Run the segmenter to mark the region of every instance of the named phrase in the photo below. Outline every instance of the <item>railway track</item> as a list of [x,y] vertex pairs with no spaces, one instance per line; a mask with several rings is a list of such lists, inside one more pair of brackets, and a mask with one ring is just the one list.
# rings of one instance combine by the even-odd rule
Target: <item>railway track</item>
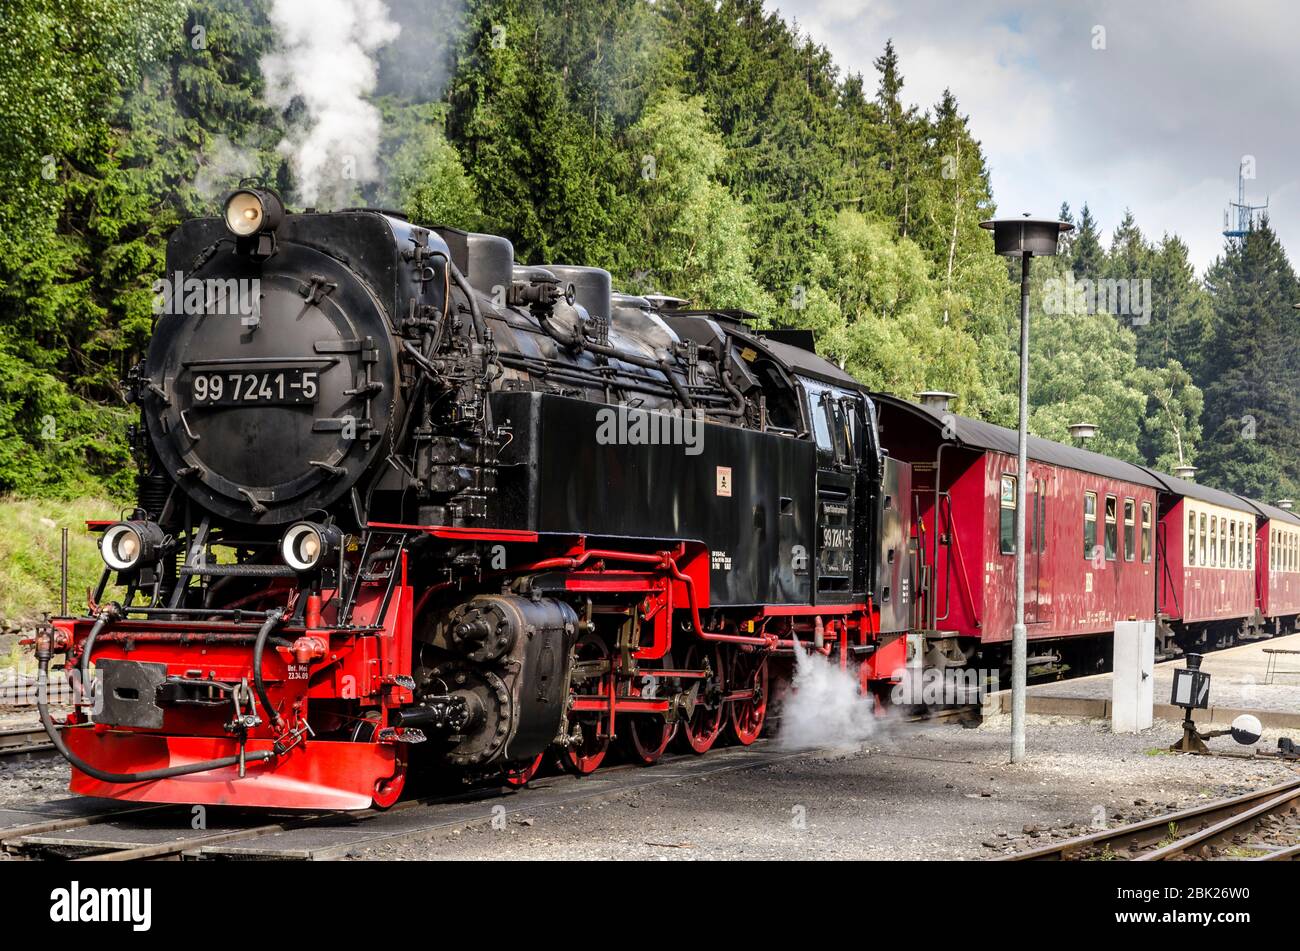
[[56,752],[43,727],[23,727],[0,730],[0,757],[42,756]]
[[63,819],[55,818],[0,830],[0,850],[21,856],[70,858],[83,861],[201,860],[241,859],[334,860],[374,843],[398,841],[484,821],[501,821],[518,812],[537,812],[732,770],[758,768],[809,752],[780,750],[768,739],[750,746],[719,749],[702,758],[691,754],[671,755],[649,768],[633,764],[611,765],[583,779],[562,774],[542,777],[520,791],[490,785],[404,801],[387,810],[281,814],[208,809],[206,829],[192,829],[193,810],[187,806],[155,805],[113,810]]
[[[542,776],[520,791],[489,784],[403,801],[389,809],[354,812],[282,813],[208,809],[204,815],[207,829],[192,829],[195,813],[191,807],[168,805],[121,806],[67,818],[54,817],[0,830],[0,851],[21,855],[95,861],[262,859],[323,860],[343,858],[356,849],[381,841],[391,842],[524,812],[532,813],[731,770],[753,769],[816,751],[780,749],[768,738],[749,746],[720,747],[701,757],[688,753],[667,755],[652,768],[630,763],[609,765],[582,779],[562,774]],[[935,723],[951,722],[973,715],[970,707],[943,710],[910,719]]]
[[1232,797],[1215,800],[1195,807],[1001,857],[1000,861],[1091,861],[1120,859],[1142,861],[1219,860],[1286,861],[1300,860],[1300,777],[1284,783]]

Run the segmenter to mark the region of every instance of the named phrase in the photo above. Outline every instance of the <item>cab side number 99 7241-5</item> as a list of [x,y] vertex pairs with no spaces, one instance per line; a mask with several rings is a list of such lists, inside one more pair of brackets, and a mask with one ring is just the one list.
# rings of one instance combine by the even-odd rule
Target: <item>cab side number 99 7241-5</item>
[[192,396],[194,404],[200,406],[245,405],[259,403],[265,405],[315,403],[319,393],[319,371],[295,368],[253,372],[243,371],[195,372],[192,376]]

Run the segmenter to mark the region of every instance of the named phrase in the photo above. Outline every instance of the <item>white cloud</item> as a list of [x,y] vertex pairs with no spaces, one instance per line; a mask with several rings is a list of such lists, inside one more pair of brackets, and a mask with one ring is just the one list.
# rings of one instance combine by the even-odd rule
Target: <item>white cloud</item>
[[[1187,242],[1197,266],[1204,269],[1220,251],[1224,207],[1236,194],[1236,169],[1243,155],[1255,156],[1258,178],[1246,184],[1250,200],[1270,199],[1270,215],[1284,242],[1300,252],[1300,133],[1294,89],[1300,88],[1300,60],[1295,51],[1300,6],[1274,2],[1252,3],[1099,0],[1088,4],[1016,4],[1008,0],[881,2],[858,0],[769,0],[769,4],[829,48],[843,69],[864,72],[870,87],[875,77],[872,62],[892,37],[905,79],[904,96],[924,108],[933,104],[946,86],[954,91],[989,159],[996,201],[1004,213],[1054,213],[1064,200],[1076,211],[1086,200],[1108,234],[1129,207],[1148,236],[1174,231]],[[1097,26],[1104,29],[1105,49],[1093,49]]]

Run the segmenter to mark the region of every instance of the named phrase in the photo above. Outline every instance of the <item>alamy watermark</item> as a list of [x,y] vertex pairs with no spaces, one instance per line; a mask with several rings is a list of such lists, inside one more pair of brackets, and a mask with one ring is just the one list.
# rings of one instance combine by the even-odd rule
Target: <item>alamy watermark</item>
[[597,424],[596,440],[599,445],[649,445],[682,446],[686,456],[697,456],[702,453],[705,428],[703,412],[697,410],[675,409],[664,411],[651,411],[621,405],[600,407],[596,412]]
[[14,707],[33,707],[42,702],[53,705],[75,705],[87,708],[90,715],[98,715],[103,710],[103,693],[100,688],[101,676],[98,670],[91,670],[87,691],[82,689],[80,671],[78,667],[72,667],[59,676],[50,677],[43,689],[36,679],[24,676],[11,669],[0,674],[0,696],[7,705]]
[[200,279],[186,276],[179,268],[170,277],[157,280],[153,285],[153,311],[155,315],[214,316],[237,316],[243,318],[245,323],[256,323],[260,315],[261,279],[219,278]]
[[1062,278],[1049,278],[1044,284],[1043,308],[1046,313],[1058,315],[1074,315],[1108,313],[1117,316],[1130,316],[1133,327],[1149,324],[1152,306],[1152,282],[1150,278],[1135,279],[1088,279],[1076,280],[1072,272],[1067,271]]
[[999,683],[998,670],[970,667],[928,668],[912,667],[898,670],[894,675],[897,680],[891,691],[891,701],[897,705],[925,705],[934,707],[982,704],[988,694],[997,692]]

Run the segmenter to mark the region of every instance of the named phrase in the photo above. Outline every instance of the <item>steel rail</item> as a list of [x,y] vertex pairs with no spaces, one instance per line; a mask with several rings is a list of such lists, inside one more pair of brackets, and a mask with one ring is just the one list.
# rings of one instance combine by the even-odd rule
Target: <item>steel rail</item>
[[[1223,831],[1249,819],[1262,814],[1300,796],[1300,777],[1290,781],[1237,796],[1224,798],[1194,807],[1070,839],[1014,854],[999,857],[998,861],[1015,861],[1072,860],[1084,851],[1102,849],[1111,846],[1146,848],[1160,843],[1171,836],[1170,827],[1197,821],[1203,823],[1197,832],[1161,846],[1157,852],[1136,858],[1149,861],[1160,852],[1162,859],[1179,853],[1209,835],[1218,835],[1215,829]],[[1173,848],[1181,842],[1187,843],[1179,849]]]

